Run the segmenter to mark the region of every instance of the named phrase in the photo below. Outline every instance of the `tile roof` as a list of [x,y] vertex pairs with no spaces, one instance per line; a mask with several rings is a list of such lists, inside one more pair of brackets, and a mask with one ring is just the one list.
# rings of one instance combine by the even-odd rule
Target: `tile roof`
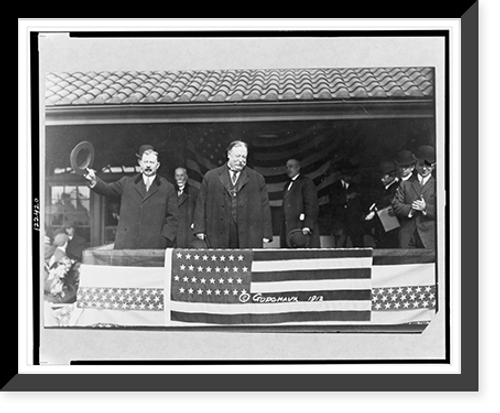
[[317,69],[217,70],[151,71],[80,72],[70,73],[65,72],[49,73],[46,78],[46,87],[45,100],[47,106],[108,105],[133,104],[231,103],[238,102],[299,102],[353,99],[420,99],[433,97],[433,69],[426,67],[398,67],[396,68],[327,68]]

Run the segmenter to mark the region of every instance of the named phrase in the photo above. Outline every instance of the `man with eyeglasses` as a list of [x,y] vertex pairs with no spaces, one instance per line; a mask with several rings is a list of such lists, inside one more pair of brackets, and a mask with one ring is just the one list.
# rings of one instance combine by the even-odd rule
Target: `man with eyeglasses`
[[435,179],[432,175],[435,167],[436,161],[434,148],[430,146],[421,146],[418,150],[415,157],[416,159],[415,170],[417,171],[416,178],[401,182],[393,200],[392,205],[396,214],[400,220],[399,243],[399,248],[435,248],[435,234],[436,230],[435,213],[436,196],[435,191]]
[[269,243],[272,239],[272,228],[271,213],[265,180],[263,176],[247,166],[248,147],[245,142],[237,140],[230,143],[227,149],[228,162],[224,165],[209,171],[205,174],[200,188],[193,221],[193,232],[199,240],[204,241],[209,248],[262,248],[264,243]]

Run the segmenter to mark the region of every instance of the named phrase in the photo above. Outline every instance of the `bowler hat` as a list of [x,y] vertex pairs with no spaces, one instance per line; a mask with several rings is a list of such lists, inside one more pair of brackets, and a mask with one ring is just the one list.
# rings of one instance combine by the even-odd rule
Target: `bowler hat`
[[418,150],[416,154],[416,158],[420,160],[423,160],[433,165],[436,161],[434,148],[431,146],[421,146]]
[[138,150],[136,154],[137,158],[141,159],[143,155],[143,153],[147,150],[153,150],[154,152],[154,147],[150,145],[146,144],[145,145],[141,145]]
[[292,248],[305,248],[309,245],[311,237],[309,234],[305,235],[302,231],[301,229],[295,229],[291,231],[290,231],[287,236],[287,245]]
[[[72,150],[70,154],[70,161],[72,169],[78,174],[81,175],[87,174],[87,168],[90,168],[92,165],[94,157],[94,147],[90,142],[86,141],[82,141],[75,146]],[[84,160],[80,163],[82,153],[87,154]]]
[[408,150],[401,150],[397,155],[395,162],[398,166],[406,166],[411,165],[415,163],[415,158],[412,152]]
[[381,174],[386,175],[384,174],[389,174],[396,171],[396,166],[395,162],[387,160],[385,161],[380,162],[378,169]]

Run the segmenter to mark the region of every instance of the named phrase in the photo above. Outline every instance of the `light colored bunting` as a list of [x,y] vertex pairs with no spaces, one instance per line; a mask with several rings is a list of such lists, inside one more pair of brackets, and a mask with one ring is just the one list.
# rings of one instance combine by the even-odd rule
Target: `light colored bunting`
[[194,250],[166,249],[164,264],[141,264],[140,257],[131,265],[82,265],[77,299],[70,324],[80,326],[105,325],[150,327],[195,326],[324,325],[388,325],[430,322],[437,309],[437,291],[435,265],[431,260],[402,255],[386,260],[374,259],[372,248],[355,249],[315,249],[293,250],[278,249],[246,250]]

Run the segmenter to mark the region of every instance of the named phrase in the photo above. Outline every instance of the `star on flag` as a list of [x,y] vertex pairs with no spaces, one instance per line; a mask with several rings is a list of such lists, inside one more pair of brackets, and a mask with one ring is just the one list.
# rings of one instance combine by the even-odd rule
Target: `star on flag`
[[[218,302],[237,301],[240,295],[250,290],[251,264],[251,252],[234,254],[234,251],[217,250],[208,253],[200,252],[194,254],[178,250],[172,257],[172,266],[173,272],[171,294],[172,299],[183,301]],[[207,274],[208,277],[195,276],[199,274]]]
[[436,307],[436,301],[435,297],[436,291],[436,287],[434,286],[411,286],[396,288],[375,288],[372,292],[372,310],[377,311],[407,309],[420,309],[425,308],[432,309]]

